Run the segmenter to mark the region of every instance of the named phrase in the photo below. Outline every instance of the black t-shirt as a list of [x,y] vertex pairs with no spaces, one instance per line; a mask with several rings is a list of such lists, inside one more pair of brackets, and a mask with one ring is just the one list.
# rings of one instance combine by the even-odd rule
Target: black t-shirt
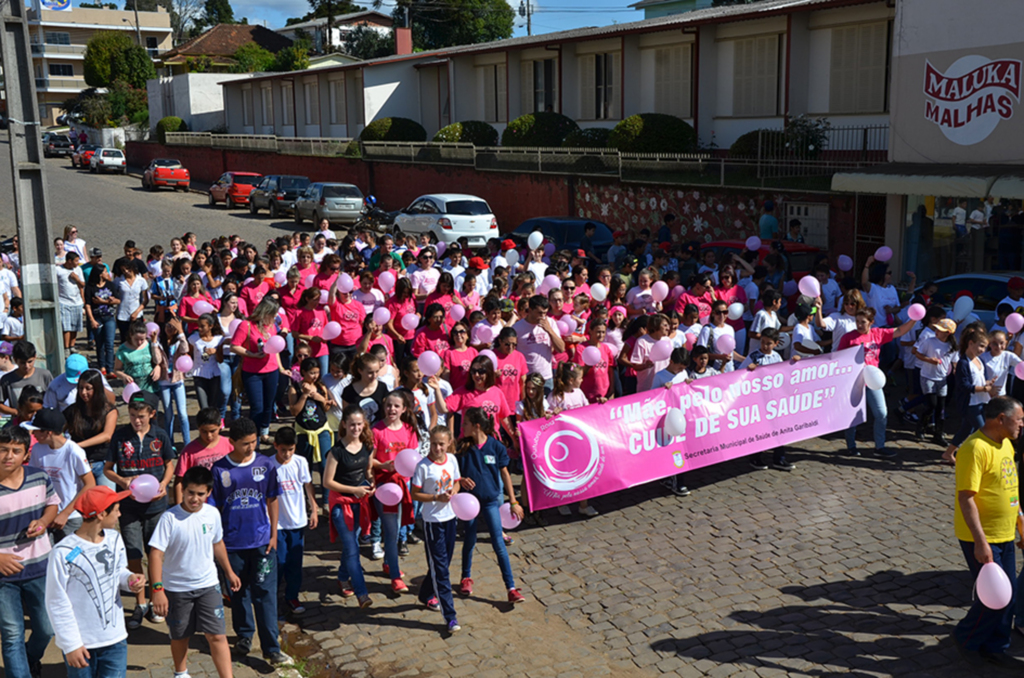
[[329,454],[333,456],[337,463],[333,480],[337,483],[345,486],[356,487],[367,484],[366,471],[370,457],[373,451],[372,447],[365,445],[355,454],[349,451],[340,443],[330,450]]
[[368,422],[371,426],[381,420],[384,414],[383,407],[383,403],[389,392],[387,386],[382,382],[378,380],[376,391],[370,395],[362,396],[354,389],[352,384],[346,387],[342,394],[342,400],[348,404],[358,404],[363,410]]
[[[114,463],[120,476],[130,478],[145,474],[152,475],[162,481],[167,463],[176,459],[175,450],[165,430],[151,423],[150,429],[141,440],[130,424],[119,427],[115,432],[109,445],[107,461]],[[121,510],[123,514],[149,517],[158,515],[168,509],[167,496],[146,504],[137,502],[129,496],[121,501]]]
[[133,267],[138,275],[145,276],[148,272],[148,270],[145,262],[140,259],[135,258],[122,257],[114,261],[113,274],[116,277],[120,275],[120,267],[124,264],[128,264]]
[[[95,419],[81,414],[74,403],[63,410],[67,425],[67,429],[69,436],[73,441],[78,442],[86,440],[102,433],[105,427],[106,418],[111,408],[106,407],[103,416]],[[83,448],[90,463],[105,462],[108,458],[109,442]]]
[[[313,398],[307,397],[302,409],[295,417],[295,421],[296,425],[308,431],[316,431],[322,428],[327,422],[327,415],[322,404]],[[292,382],[291,388],[296,391],[297,396],[301,397],[302,393],[301,384]],[[327,395],[326,387],[318,386],[317,389],[320,395]]]

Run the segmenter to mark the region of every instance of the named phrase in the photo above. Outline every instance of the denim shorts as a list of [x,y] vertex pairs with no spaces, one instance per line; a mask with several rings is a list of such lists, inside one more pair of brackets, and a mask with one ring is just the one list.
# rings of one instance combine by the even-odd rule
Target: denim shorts
[[943,397],[947,396],[948,380],[944,379],[940,380],[933,380],[922,377],[920,381],[922,393],[927,394],[932,394]]
[[215,635],[224,635],[226,631],[222,593],[219,584],[199,590],[183,592],[165,591],[168,601],[168,613],[166,619],[171,640],[180,640],[188,638],[196,633]]
[[148,517],[137,515],[122,513],[119,520],[121,535],[126,547],[127,560],[141,560],[148,551],[148,545],[159,521],[161,513]]

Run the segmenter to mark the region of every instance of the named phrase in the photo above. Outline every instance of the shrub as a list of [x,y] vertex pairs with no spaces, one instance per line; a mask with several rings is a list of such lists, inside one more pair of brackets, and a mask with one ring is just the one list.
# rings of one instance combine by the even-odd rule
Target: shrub
[[364,128],[359,137],[363,141],[397,141],[420,142],[426,141],[427,135],[425,129],[417,122],[408,118],[395,117],[374,120]]
[[696,146],[696,134],[692,127],[682,119],[670,115],[653,113],[632,115],[620,122],[612,131],[609,137],[608,145],[624,152],[647,153],[692,153]]
[[577,124],[571,119],[558,113],[548,112],[540,112],[523,115],[510,122],[502,134],[501,142],[503,146],[520,147],[559,147],[568,134],[579,129]]
[[160,144],[166,144],[166,134],[169,132],[183,132],[188,131],[187,126],[182,119],[174,116],[167,116],[158,121],[156,128],[157,139]]
[[358,139],[352,139],[341,154],[346,157],[355,158],[361,158],[361,150]]
[[496,146],[498,142],[498,133],[496,129],[486,122],[471,120],[451,124],[439,130],[432,139],[433,142],[456,143],[471,143],[477,146]]
[[585,128],[571,131],[565,138],[562,143],[562,147],[585,148],[604,148],[608,146],[609,138],[611,130],[607,128]]
[[783,148],[785,144],[785,134],[780,130],[763,129],[751,131],[740,136],[732,145],[729,150],[729,156],[735,158],[744,158],[757,159],[758,153],[759,135],[763,134],[763,139],[766,149],[776,149]]

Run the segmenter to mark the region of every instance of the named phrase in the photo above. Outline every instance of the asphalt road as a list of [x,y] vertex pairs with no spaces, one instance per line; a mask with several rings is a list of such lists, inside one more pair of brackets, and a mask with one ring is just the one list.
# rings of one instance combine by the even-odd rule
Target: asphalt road
[[[271,221],[265,212],[255,218],[243,209],[227,210],[221,205],[210,208],[204,195],[162,189],[154,193],[142,190],[138,168],[134,170],[136,175],[92,174],[86,170],[72,169],[69,158],[46,159],[47,194],[54,237],[61,235],[66,224],[75,224],[88,247],[101,247],[108,262],[119,256],[125,239],[134,239],[145,255],[151,245],[160,244],[168,250],[171,238],[189,231],[196,233],[200,242],[222,235],[238,234],[247,241],[257,243],[261,250],[267,239],[295,231],[292,220]],[[13,189],[8,132],[2,131],[0,135],[0,234],[7,238],[16,230],[13,202]]]

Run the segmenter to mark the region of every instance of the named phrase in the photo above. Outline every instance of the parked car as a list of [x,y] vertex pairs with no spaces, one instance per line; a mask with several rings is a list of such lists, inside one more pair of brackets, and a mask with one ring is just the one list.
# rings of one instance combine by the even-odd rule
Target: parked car
[[249,197],[249,205],[250,213],[254,215],[261,209],[268,209],[271,218],[275,219],[282,213],[290,213],[297,198],[303,193],[310,183],[309,179],[304,176],[276,175],[266,175],[252,191]]
[[395,217],[394,226],[395,231],[412,234],[433,233],[438,240],[448,243],[454,242],[464,236],[471,247],[484,246],[489,238],[498,236],[498,223],[489,205],[482,199],[476,196],[461,194],[432,194],[419,197]]
[[[788,262],[790,275],[795,281],[810,273],[813,268],[815,259],[821,252],[820,248],[804,244],[784,241],[784,255]],[[713,241],[701,245],[701,253],[712,249],[716,255],[716,262],[720,265],[726,263],[732,254],[740,254],[747,249],[744,240],[730,240],[726,241]],[[758,258],[755,264],[760,264],[766,256],[772,252],[771,242],[764,242],[758,252]]]
[[[1008,281],[1015,276],[1024,277],[1024,272],[993,272],[989,273],[981,273],[959,274],[938,279],[934,281],[939,291],[932,297],[932,302],[942,305],[947,310],[947,315],[951,318],[956,295],[963,290],[970,291],[974,300],[974,313],[989,328],[997,322],[996,307],[1008,294]],[[918,281],[921,283],[915,291],[920,292],[926,281]]]
[[594,224],[596,228],[595,232],[591,240],[594,254],[603,259],[608,250],[614,242],[611,228],[600,221],[569,217],[535,217],[527,220],[520,224],[512,233],[512,238],[520,244],[525,243],[531,233],[537,230],[555,245],[556,249],[578,250],[584,235],[584,230],[587,224]]
[[317,183],[309,184],[306,190],[294,201],[294,222],[301,225],[305,219],[310,219],[316,226],[324,217],[331,223],[353,224],[359,220],[363,211],[363,195],[356,185],[342,183]]
[[48,158],[58,156],[70,156],[74,149],[74,145],[70,138],[66,134],[50,133],[46,133],[43,137],[43,149],[44,157]]
[[153,192],[160,186],[167,186],[179,190],[187,191],[190,185],[190,175],[188,170],[182,166],[180,161],[175,159],[157,158],[152,161],[144,171],[142,178],[142,187]]
[[121,150],[114,148],[98,148],[94,152],[90,160],[90,171],[94,173],[101,173],[105,171],[111,171],[122,174],[126,174],[126,159],[124,154]]
[[72,167],[77,167],[83,169],[89,168],[92,157],[94,153],[100,146],[93,144],[82,144],[71,155],[71,163]]
[[263,177],[260,173],[230,171],[225,173],[210,187],[208,199],[210,207],[219,202],[224,202],[227,209],[231,209],[240,204],[244,205],[248,203],[250,194]]

